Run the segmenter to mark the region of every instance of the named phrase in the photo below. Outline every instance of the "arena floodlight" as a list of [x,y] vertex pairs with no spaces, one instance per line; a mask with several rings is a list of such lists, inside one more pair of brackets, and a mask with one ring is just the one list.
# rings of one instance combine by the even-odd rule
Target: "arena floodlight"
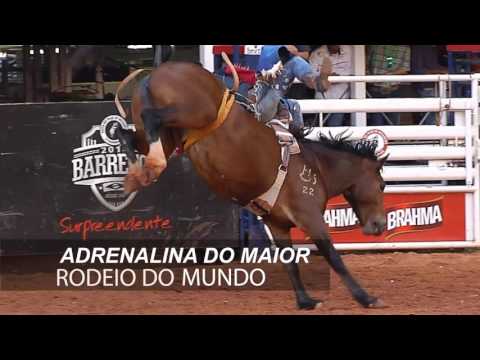
[[127,48],[130,49],[135,50],[146,49],[150,49],[154,46],[150,45],[128,45]]

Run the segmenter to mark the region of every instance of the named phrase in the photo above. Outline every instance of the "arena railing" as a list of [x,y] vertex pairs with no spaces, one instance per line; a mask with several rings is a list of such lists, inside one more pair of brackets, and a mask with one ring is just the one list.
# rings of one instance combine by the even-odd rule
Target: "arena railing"
[[[445,91],[437,98],[337,99],[298,100],[303,113],[346,113],[363,112],[367,113],[390,112],[440,112],[442,121],[438,125],[419,125],[343,127],[317,127],[308,137],[312,139],[316,139],[319,133],[335,135],[345,131],[350,133],[352,139],[361,139],[369,130],[378,129],[385,134],[389,142],[388,151],[390,155],[388,163],[384,169],[383,176],[387,183],[386,193],[398,194],[409,193],[465,193],[465,218],[466,241],[461,243],[457,242],[431,242],[392,244],[338,244],[339,248],[351,249],[384,248],[474,247],[480,246],[480,182],[479,163],[480,157],[479,142],[479,87],[480,74],[469,75],[414,75],[382,76],[333,76],[328,79],[333,83],[373,82],[439,82],[441,88],[446,89],[446,84],[452,82],[471,82],[471,96],[467,98],[448,98]],[[447,126],[446,116],[449,112],[454,114],[454,126]],[[398,161],[403,161],[402,166],[394,163]]]

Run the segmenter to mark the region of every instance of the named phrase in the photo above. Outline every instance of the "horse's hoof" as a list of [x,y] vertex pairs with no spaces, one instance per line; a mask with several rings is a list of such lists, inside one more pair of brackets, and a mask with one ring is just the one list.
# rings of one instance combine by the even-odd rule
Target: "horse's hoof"
[[368,305],[368,308],[377,309],[385,308],[387,307],[384,302],[380,299],[376,298]]
[[298,303],[298,306],[299,310],[313,310],[317,308],[320,308],[323,304],[323,302],[321,301],[310,299],[311,300],[306,300]]

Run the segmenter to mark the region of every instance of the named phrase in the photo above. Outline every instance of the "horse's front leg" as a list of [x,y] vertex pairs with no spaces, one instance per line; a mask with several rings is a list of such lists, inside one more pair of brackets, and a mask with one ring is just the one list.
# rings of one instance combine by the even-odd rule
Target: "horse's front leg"
[[351,293],[354,299],[363,306],[369,308],[379,308],[384,306],[382,301],[374,297],[370,296],[352,276],[332,243],[331,239],[328,232],[328,226],[324,221],[321,211],[310,211],[297,215],[297,225],[301,228],[308,234],[334,271],[338,274]]
[[[295,292],[296,299],[298,308],[302,310],[312,310],[322,304],[321,301],[312,299],[308,294],[305,289],[300,276],[298,265],[294,262],[284,264]],[[283,228],[272,224],[271,222],[265,221],[271,232],[274,239],[275,244],[281,249],[289,247],[292,247],[291,239],[289,232],[289,228]]]
[[141,187],[146,185],[147,181],[147,177],[136,152],[137,151],[145,155],[148,153],[148,148],[143,131],[138,131],[126,130],[121,128],[117,128],[116,133],[122,147],[126,153],[128,160],[128,173],[124,180],[124,189],[125,193],[129,194],[140,189]]

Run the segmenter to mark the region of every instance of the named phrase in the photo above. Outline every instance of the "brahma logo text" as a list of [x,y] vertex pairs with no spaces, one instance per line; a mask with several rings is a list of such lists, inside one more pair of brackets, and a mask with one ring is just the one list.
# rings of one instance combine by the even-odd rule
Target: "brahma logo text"
[[324,215],[324,219],[331,229],[332,228],[342,231],[346,231],[351,230],[357,227],[359,223],[358,219],[352,208],[347,204],[341,204],[339,205],[335,205],[326,210]]
[[116,212],[120,211],[129,205],[136,196],[136,192],[129,195],[124,194],[123,179],[128,171],[128,161],[126,153],[122,152],[121,146],[116,134],[116,130],[119,126],[124,129],[130,129],[134,130],[134,125],[128,125],[124,119],[117,115],[113,115],[105,118],[100,125],[95,125],[87,132],[82,135],[80,147],[73,150],[72,170],[73,174],[72,181],[76,185],[90,186],[91,190],[96,197],[104,206],[112,211]]
[[[429,201],[401,204],[388,208],[386,212],[387,222],[387,238],[401,233],[422,230],[437,227],[442,225],[444,220],[442,198]],[[334,232],[343,232],[352,230],[359,227],[359,221],[352,208],[346,203],[331,206],[325,212],[324,217],[325,221]]]

